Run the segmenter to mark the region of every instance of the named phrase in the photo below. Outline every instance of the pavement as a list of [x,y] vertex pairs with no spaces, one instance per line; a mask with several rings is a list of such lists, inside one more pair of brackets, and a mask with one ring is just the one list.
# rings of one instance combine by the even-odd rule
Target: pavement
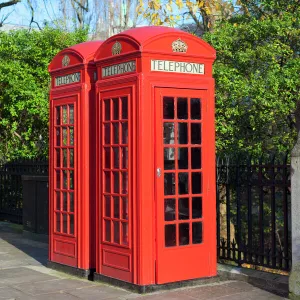
[[79,279],[63,273],[50,269],[46,267],[48,251],[48,247],[47,243],[30,240],[23,235],[21,231],[13,230],[3,222],[0,222],[0,299],[11,300],[15,299],[22,300],[77,300],[82,299],[87,300],[118,299],[122,300],[137,299],[146,300],[150,299],[163,300],[191,300],[199,299],[242,300],[251,300],[286,299],[253,286],[249,283],[235,280],[230,280],[198,286],[180,288],[169,291],[162,291],[144,295],[137,294],[130,291],[104,284],[83,279]]

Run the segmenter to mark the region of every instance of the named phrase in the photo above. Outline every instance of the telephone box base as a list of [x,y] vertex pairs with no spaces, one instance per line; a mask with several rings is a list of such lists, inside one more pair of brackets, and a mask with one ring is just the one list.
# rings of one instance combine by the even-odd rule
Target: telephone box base
[[94,271],[95,270],[86,269],[82,269],[70,266],[65,265],[51,261],[48,260],[47,265],[47,267],[59,271],[72,275],[82,278],[90,279]]
[[137,292],[141,294],[154,292],[164,290],[168,290],[180,288],[184,287],[201,285],[213,283],[218,282],[224,280],[221,276],[216,276],[212,277],[202,278],[187,280],[175,282],[164,284],[140,285],[127,282],[107,276],[100,274],[95,272],[93,276],[94,281],[98,281],[103,282],[126,289]]

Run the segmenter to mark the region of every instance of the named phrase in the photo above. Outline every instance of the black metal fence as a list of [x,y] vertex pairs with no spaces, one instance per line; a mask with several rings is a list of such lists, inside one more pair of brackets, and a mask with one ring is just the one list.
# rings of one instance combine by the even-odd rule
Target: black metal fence
[[19,161],[14,161],[0,165],[0,220],[6,220],[17,223],[22,223],[22,175],[48,175],[48,160],[17,160]]
[[250,158],[246,159],[233,158],[225,157],[217,159],[217,223],[218,257],[219,261],[226,260],[235,262],[239,265],[248,264],[289,271],[291,267],[291,236],[290,232],[291,226],[291,221],[290,172],[289,158],[286,154],[282,156],[272,157],[255,160]]

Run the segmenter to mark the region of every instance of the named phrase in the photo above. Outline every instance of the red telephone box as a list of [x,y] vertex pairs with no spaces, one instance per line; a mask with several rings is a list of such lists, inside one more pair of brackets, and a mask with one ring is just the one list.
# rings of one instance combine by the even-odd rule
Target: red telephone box
[[51,74],[50,109],[50,179],[49,198],[50,224],[49,228],[50,236],[49,259],[49,266],[82,276],[87,277],[91,269],[95,268],[95,214],[95,162],[94,158],[95,146],[94,136],[95,132],[95,83],[97,79],[96,67],[93,62],[94,54],[102,42],[98,41],[78,44],[62,51],[56,55],[49,66],[49,70]]
[[136,286],[143,291],[147,286],[215,276],[216,272],[216,217],[215,186],[215,138],[214,115],[214,81],[212,77],[212,65],[216,55],[215,50],[204,41],[192,35],[176,29],[161,27],[143,27],[129,30],[111,37],[100,46],[95,56],[98,73],[97,89],[97,165],[98,175],[96,251],[97,257],[95,279]]

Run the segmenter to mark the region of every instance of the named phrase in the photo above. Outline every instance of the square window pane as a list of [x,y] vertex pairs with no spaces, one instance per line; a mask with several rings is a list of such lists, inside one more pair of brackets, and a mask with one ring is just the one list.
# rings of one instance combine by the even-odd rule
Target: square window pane
[[65,104],[63,107],[63,124],[67,124],[68,120],[67,119],[67,107]]
[[123,97],[121,98],[122,104],[122,119],[128,119],[128,97],[126,96],[127,97]]
[[181,196],[183,194],[187,194],[189,193],[188,184],[188,179],[189,173],[179,173],[178,176],[178,192]]
[[73,105],[69,105],[69,118],[70,118],[69,122],[70,124],[74,124],[74,105],[72,104]]
[[70,158],[69,156],[70,162],[70,168],[74,168],[74,149],[69,149]]
[[60,200],[61,202],[60,196],[60,192],[56,192],[56,210],[60,210],[61,206]]
[[74,171],[71,170],[69,173],[70,174],[69,185],[69,189],[74,190]]
[[60,108],[58,105],[56,108],[56,125],[60,125]]
[[111,217],[111,200],[110,196],[104,196],[105,202],[104,201],[105,205],[104,203],[105,208],[104,209],[106,218],[107,217]]
[[62,128],[63,132],[63,146],[66,146],[67,144],[67,127],[64,127]]
[[201,148],[191,148],[191,163],[192,169],[201,169]]
[[122,144],[128,144],[128,123],[123,122],[122,125]]
[[105,189],[105,192],[110,193],[111,187],[111,183],[110,172],[104,172]]
[[110,151],[111,153],[111,148],[106,147],[105,149],[104,147],[104,161],[105,159],[104,164],[105,168],[109,169],[111,166],[110,161],[111,163]]
[[70,229],[70,234],[74,235],[74,215],[70,214],[72,215],[69,215]]
[[113,100],[113,119],[115,120],[119,120],[119,98],[115,98],[111,99]]
[[69,139],[69,143],[71,146],[74,145],[74,128],[73,127],[69,127],[69,135],[70,133]]
[[61,232],[61,215],[60,213],[56,213],[56,232]]
[[164,210],[165,208],[164,217],[165,221],[172,221],[176,219],[175,200],[176,199],[165,199],[165,205]]
[[67,149],[63,149],[62,152],[63,150],[63,167],[66,168],[67,168]]
[[110,144],[110,124],[104,124],[104,143],[106,144]]
[[124,194],[128,194],[128,173],[126,172],[122,172],[122,189],[121,193]]
[[110,242],[111,242],[111,222],[108,220],[103,221],[105,222],[105,241]]
[[199,123],[191,123],[191,144],[201,144],[201,124]]
[[174,224],[170,225],[165,225],[165,246],[168,247],[176,246],[176,225]]
[[192,200],[192,217],[193,219],[198,218],[202,218],[202,197],[193,197]]
[[128,198],[126,197],[122,197],[122,218],[126,220],[128,220]]
[[120,202],[119,197],[114,196],[113,198],[114,200],[114,218],[118,218],[119,220],[120,216]]
[[178,98],[177,103],[177,118],[180,119],[188,119],[188,107],[187,98]]
[[189,223],[181,223],[183,224],[179,224],[179,245],[188,245],[189,243]]
[[117,147],[113,147],[113,161],[114,159],[113,165],[114,169],[118,169],[120,168],[119,155],[119,148]]
[[178,123],[178,143],[181,144],[187,144],[188,142],[188,124],[186,123]]
[[192,240],[193,244],[197,244],[202,243],[202,222],[196,222],[192,224]]
[[56,146],[60,146],[60,137],[61,139],[60,132],[60,128],[57,128],[56,131]]
[[119,172],[113,172],[114,188],[114,193],[119,193],[119,184],[120,186]]
[[121,148],[122,150],[122,167],[123,169],[127,169],[128,167],[128,147],[123,147]]
[[164,195],[175,195],[175,174],[173,173],[165,173],[164,176]]
[[180,220],[184,220],[189,219],[189,198],[179,198],[178,201],[179,218]]
[[113,125],[113,143],[115,144],[119,144],[119,123],[115,123],[111,124]]
[[110,99],[106,99],[105,101],[104,99],[104,106],[105,116],[105,120],[109,121],[110,119]]
[[200,120],[201,118],[201,105],[200,98],[191,98],[191,119]]
[[60,150],[58,149],[56,149],[56,167],[60,168],[61,167],[60,162]]
[[164,148],[164,169],[167,170],[174,170],[175,168],[175,148]]
[[60,184],[61,180],[60,175],[60,171],[56,171],[56,188],[59,189],[60,189]]
[[67,189],[68,187],[68,179],[67,172],[65,169],[63,172],[63,189]]
[[70,212],[74,212],[74,193],[72,192],[69,193],[70,201]]
[[128,223],[122,222],[122,244],[124,245],[128,245],[129,238],[128,235]]
[[120,227],[120,222],[116,221],[113,221],[114,233],[114,243],[120,244],[120,230],[119,225]]
[[178,168],[181,169],[188,169],[188,148],[179,148],[178,151]]
[[68,233],[68,227],[67,214],[62,214],[63,218],[63,233]]
[[192,173],[192,194],[200,194],[202,191],[202,186],[201,173]]
[[63,192],[62,195],[63,193],[63,211],[67,211],[68,210],[67,207],[67,192]]
[[163,118],[166,119],[174,119],[174,98],[172,97],[163,97]]
[[175,142],[175,124],[173,123],[164,123],[163,135],[164,137],[164,144],[174,144]]

